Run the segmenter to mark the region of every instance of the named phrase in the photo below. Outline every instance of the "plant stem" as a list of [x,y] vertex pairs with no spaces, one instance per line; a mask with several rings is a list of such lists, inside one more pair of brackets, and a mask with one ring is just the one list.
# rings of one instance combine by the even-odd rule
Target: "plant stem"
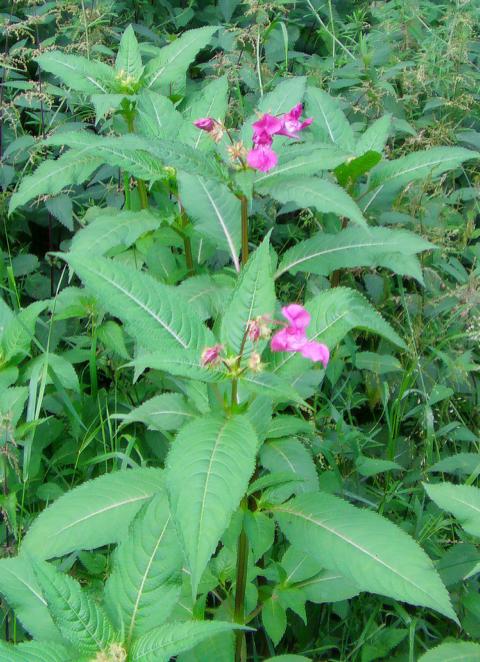
[[249,255],[248,238],[248,201],[245,195],[240,195],[241,207],[241,225],[242,247],[242,251],[241,260],[243,266],[247,263]]
[[131,203],[130,184],[130,180],[129,176],[127,172],[124,172],[123,178],[124,180],[124,187],[125,209],[127,210],[131,210]]
[[139,194],[141,206],[142,209],[147,209],[149,205],[148,200],[148,195],[146,185],[144,181],[140,179],[137,179],[137,187]]
[[[193,259],[192,249],[190,237],[189,237],[183,232],[182,236],[184,244],[185,259],[188,272],[188,275],[193,275],[195,271]],[[182,223],[182,228],[185,229],[189,222],[183,207],[179,200],[179,205]]]
[[[245,619],[245,600],[248,564],[248,540],[242,524],[242,530],[238,538],[237,553],[236,584],[235,602],[234,619],[235,623],[244,625]],[[236,641],[235,662],[245,662],[246,658],[246,649],[245,632],[241,630],[236,630]],[[247,507],[246,497],[241,504],[245,507]]]

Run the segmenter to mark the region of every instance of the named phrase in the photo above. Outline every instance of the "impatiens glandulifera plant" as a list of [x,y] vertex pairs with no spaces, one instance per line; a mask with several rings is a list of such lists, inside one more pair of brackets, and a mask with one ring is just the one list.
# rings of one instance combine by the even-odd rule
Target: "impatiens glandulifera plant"
[[[322,422],[311,406],[335,361],[341,361],[341,343],[351,332],[368,334],[368,343],[380,340],[389,351],[409,351],[404,341],[357,290],[336,285],[350,281],[351,268],[384,268],[423,283],[418,254],[433,246],[413,233],[379,225],[379,215],[414,179],[439,176],[479,155],[467,149],[439,147],[389,161],[381,156],[392,128],[389,116],[379,118],[358,135],[334,99],[299,76],[285,79],[261,98],[241,126],[227,115],[229,86],[225,78],[212,79],[199,89],[184,87],[186,72],[198,51],[214,39],[215,27],[189,31],[144,63],[132,28],[123,36],[115,68],[74,56],[40,55],[39,65],[68,84],[68,103],[96,108],[97,130],[54,131],[41,146],[63,149],[24,179],[11,200],[11,212],[39,196],[55,196],[68,187],[74,195],[85,182],[103,186],[106,198],[121,181],[121,207],[90,208],[66,252],[58,255],[83,282],[93,300],[91,317],[111,323],[122,340],[123,378],[158,387],[158,394],[133,409],[123,402],[122,427],[143,424],[156,433],[158,468],[132,468],[95,479],[59,498],[33,521],[16,558],[0,560],[0,588],[34,642],[0,650],[6,661],[118,660],[152,662],[180,654],[180,660],[197,659],[246,660],[248,629],[263,627],[275,647],[285,633],[288,609],[306,620],[305,604],[341,601],[366,591],[441,613],[457,621],[447,591],[427,554],[409,534],[370,508],[354,506],[319,476],[315,456],[325,451]],[[96,585],[95,597],[63,572],[87,551],[103,549],[116,544],[103,593]],[[280,252],[282,216],[296,210],[311,209],[318,232]],[[259,231],[254,223],[267,215],[270,232]],[[79,287],[70,287],[58,299],[83,295]],[[294,289],[296,297],[276,297],[286,284]],[[349,342],[364,343],[364,336],[350,335]],[[311,288],[303,273],[318,277]],[[57,573],[47,561],[61,559]]]

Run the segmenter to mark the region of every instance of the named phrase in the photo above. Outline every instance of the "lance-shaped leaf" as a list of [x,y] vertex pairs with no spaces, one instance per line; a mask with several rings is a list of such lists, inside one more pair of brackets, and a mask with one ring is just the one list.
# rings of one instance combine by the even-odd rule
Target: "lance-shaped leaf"
[[246,491],[249,479],[254,470],[257,441],[256,435],[248,419],[242,416],[225,419],[210,415],[199,419],[182,428],[170,450],[167,460],[166,479],[171,502],[172,514],[180,534],[185,555],[191,575],[192,595],[196,595],[199,582],[206,566],[242,497]]
[[174,622],[163,625],[138,639],[133,646],[130,655],[131,662],[168,662],[171,657],[188,650],[197,644],[218,634],[242,627],[231,623],[216,621],[187,621],[185,622]]
[[269,188],[269,194],[277,200],[283,203],[292,203],[296,209],[301,209],[312,207],[323,213],[333,213],[341,217],[346,217],[362,227],[366,227],[366,220],[354,200],[339,186],[327,180],[314,177],[293,177],[287,186],[280,184]]
[[136,130],[144,136],[163,139],[168,139],[177,134],[183,122],[181,114],[175,108],[172,102],[167,98],[151,90],[143,89],[137,96],[137,106],[136,104],[137,115],[135,124]]
[[37,57],[36,60],[44,71],[51,73],[62,80],[68,87],[77,91],[84,92],[89,94],[106,93],[114,87],[115,83],[115,72],[112,68],[105,64],[96,60],[91,60],[79,55],[73,55],[58,51],[49,51]]
[[147,210],[135,211],[124,210],[120,212],[117,211],[100,215],[92,221],[84,228],[75,234],[70,247],[70,251],[83,252],[93,255],[103,255],[113,248],[120,246],[127,248],[136,242],[142,235],[159,227],[162,219]]
[[392,115],[384,115],[384,116],[374,121],[358,139],[355,149],[356,154],[359,156],[369,151],[382,152],[388,139],[392,125]]
[[198,52],[209,43],[214,33],[218,30],[218,26],[209,26],[186,31],[178,38],[160,50],[159,55],[151,60],[145,67],[144,79],[148,88],[158,91],[166,96],[170,96],[174,93],[182,92],[185,84],[185,76],[188,68],[195,58]]
[[142,505],[163,487],[163,473],[161,469],[140,468],[105,475],[85,483],[62,496],[39,515],[36,519],[22,542],[21,553],[39,559],[46,559],[67,554],[75,550],[92,549],[121,540],[128,529],[129,523]]
[[46,643],[42,642],[32,641],[21,643],[15,646],[0,641],[0,662],[79,662],[78,654],[60,644],[51,642]]
[[14,558],[4,558],[0,560],[0,592],[5,598],[8,603],[15,611],[16,616],[27,632],[37,639],[55,641],[60,639],[60,633],[54,624],[48,611],[47,605],[37,581],[30,562],[20,557]]
[[424,488],[429,496],[436,504],[440,508],[454,515],[458,520],[467,533],[480,538],[480,489],[476,487],[468,485],[455,485],[449,482],[445,482],[440,484],[424,484]]
[[237,272],[240,271],[239,259],[240,233],[241,235],[240,201],[228,188],[225,184],[213,180],[209,180],[196,175],[180,174],[178,178],[180,198],[183,205],[195,227],[200,233],[211,239],[218,248],[228,253]]
[[163,393],[144,402],[138,407],[135,408],[125,415],[118,415],[118,417],[123,419],[124,423],[135,422],[143,422],[149,429],[165,431],[171,431],[179,429],[184,424],[195,418],[195,414],[183,396],[178,393]]
[[195,316],[176,288],[162,284],[146,274],[138,271],[134,268],[101,257],[91,260],[86,254],[71,254],[61,256],[70,264],[86,285],[98,298],[108,311],[122,320],[128,332],[145,348],[154,351],[161,347],[164,352],[168,346],[174,349],[200,348],[214,344],[213,335]]
[[478,662],[480,659],[480,644],[472,642],[467,642],[457,641],[444,643],[430,650],[419,658],[417,662]]
[[110,643],[115,640],[115,634],[112,626],[104,611],[90,595],[86,593],[74,579],[57,571],[49,564],[45,562],[40,562],[35,565],[35,572],[53,619],[65,639],[82,652],[94,654],[99,651],[105,650]]
[[167,494],[162,491],[143,507],[131,524],[129,534],[119,545],[114,555],[113,570],[105,586],[105,605],[117,630],[124,632],[128,646],[133,638],[137,638],[163,623],[176,603],[181,587],[180,574],[182,562],[181,550],[169,508]]
[[[222,322],[221,333],[222,342],[235,353],[239,352],[246,329],[249,321],[261,315],[272,315],[275,307],[275,296],[271,260],[269,249],[269,236],[267,236],[262,243],[250,257],[248,263],[243,269],[226,307]],[[252,350],[252,342],[248,339],[244,350],[246,354]]]
[[297,479],[270,491],[270,498],[279,501],[283,501],[291,495],[296,494],[318,491],[319,483],[317,472],[311,452],[305,447],[299,439],[293,438],[270,440],[263,445],[260,452],[260,459],[262,466],[272,473],[290,473],[292,479]]
[[353,152],[355,145],[355,140],[353,131],[340,106],[338,100],[332,97],[328,93],[318,88],[308,87],[305,97],[305,112],[308,117],[313,117],[313,122],[309,128],[312,133],[320,140],[329,141],[335,144],[346,151]]
[[141,353],[141,355],[129,364],[135,366],[137,375],[148,368],[155,370],[160,370],[176,376],[207,382],[216,382],[221,381],[226,378],[228,374],[223,365],[206,367],[201,364],[201,358],[202,350],[206,345],[199,345],[197,349],[181,349],[177,350],[173,348],[166,352],[164,350],[151,353]]
[[326,493],[312,493],[298,496],[286,503],[274,508],[274,513],[282,529],[292,544],[317,559],[326,569],[337,570],[346,578],[354,582],[361,590],[376,593],[412,604],[431,608],[458,622],[447,591],[429,558],[418,544],[400,528],[376,513],[360,509],[337,497]]
[[127,77],[131,78],[136,82],[142,74],[143,70],[141,55],[139,46],[132,25],[129,25],[124,32],[121,39],[115,63],[115,67],[116,71],[122,73]]
[[267,397],[274,402],[294,402],[303,406],[307,406],[305,402],[294,389],[289,382],[272,373],[266,372],[254,372],[248,371],[242,375],[240,384],[245,387],[248,391]]
[[404,256],[412,256],[422,251],[436,247],[419,236],[408,231],[377,227],[366,230],[356,227],[350,227],[336,234],[319,233],[295,245],[285,253],[277,271],[276,278],[286,272],[293,274],[302,271],[326,276],[338,269],[361,267],[383,267],[391,269],[403,275],[412,275],[422,278],[419,266],[413,275],[403,261]]
[[195,148],[206,151],[210,151],[215,148],[215,144],[208,132],[200,130],[194,125],[194,121],[200,118],[211,117],[217,120],[223,121],[227,110],[228,90],[228,84],[227,77],[224,76],[207,83],[200,92],[196,90],[192,97],[191,103],[188,98],[186,106],[183,112],[184,121],[178,135],[179,139]]

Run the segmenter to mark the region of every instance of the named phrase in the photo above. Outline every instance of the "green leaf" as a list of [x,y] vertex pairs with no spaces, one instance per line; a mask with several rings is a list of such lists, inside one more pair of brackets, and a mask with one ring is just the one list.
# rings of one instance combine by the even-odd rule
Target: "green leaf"
[[454,641],[456,642],[444,643],[430,650],[419,658],[418,662],[477,662],[480,658],[480,644],[469,642]]
[[240,383],[248,390],[259,395],[270,398],[274,402],[294,402],[303,406],[307,406],[304,400],[300,397],[298,393],[291,385],[288,381],[282,379],[277,375],[267,372],[254,373],[248,372],[242,375]]
[[362,266],[369,267],[385,267],[405,276],[405,270],[402,265],[402,261],[404,254],[410,256],[435,247],[431,243],[411,232],[380,227],[374,227],[367,230],[357,227],[351,227],[334,234],[320,232],[310,238],[298,243],[285,252],[276,274],[276,278],[287,272],[293,274],[303,271],[326,276],[338,269],[353,268]]
[[62,80],[66,86],[77,91],[84,92],[89,94],[102,93],[106,93],[115,86],[115,71],[109,66],[96,60],[91,60],[79,55],[73,55],[58,51],[49,51],[37,57],[36,60],[44,71],[51,73]]
[[60,635],[49,614],[46,601],[44,599],[30,563],[21,557],[14,558],[4,558],[0,560],[0,592],[15,611],[15,615],[29,634],[38,639],[54,641],[59,639]]
[[116,638],[111,624],[103,610],[80,586],[74,579],[57,571],[45,561],[35,565],[35,571],[53,619],[66,640],[83,652],[92,653],[103,650]]
[[[225,312],[222,320],[221,335],[222,342],[235,354],[239,353],[246,328],[249,321],[261,315],[272,315],[275,307],[275,296],[271,260],[269,249],[269,236],[267,236],[262,243],[250,257],[248,262],[242,271],[235,288],[229,300],[226,304]],[[245,356],[252,350],[252,342],[248,339],[245,346]]]
[[200,362],[202,350],[207,345],[199,345],[199,349],[169,349],[167,353],[164,350],[152,353],[143,353],[128,365],[134,365],[137,372],[142,372],[148,368],[155,370],[160,370],[181,377],[186,377],[193,380],[200,380],[206,382],[217,382],[226,378],[227,372],[222,366],[216,367],[211,366],[207,367],[202,366]]
[[295,209],[301,209],[312,207],[323,213],[333,213],[341,217],[346,217],[362,227],[367,227],[366,220],[354,200],[338,185],[325,179],[314,177],[292,177],[289,181],[288,187],[280,184],[269,188],[269,194],[280,202],[293,204]]
[[164,622],[176,603],[181,587],[180,574],[182,562],[181,550],[169,509],[166,493],[160,492],[140,511],[131,524],[128,536],[120,543],[114,555],[113,570],[105,586],[105,605],[117,630],[124,632],[128,647],[131,641],[150,631]]
[[179,429],[184,424],[192,420],[195,416],[187,402],[181,394],[175,393],[164,393],[145,401],[140,406],[133,409],[126,415],[119,415],[125,423],[136,422],[144,423],[150,429],[164,431],[171,431]]
[[207,132],[198,129],[193,123],[196,119],[207,117],[211,117],[217,120],[223,121],[227,112],[228,102],[228,81],[226,75],[208,82],[200,91],[195,90],[190,103],[187,102],[187,106],[183,113],[184,117],[184,121],[178,134],[179,140],[190,145],[196,149],[200,149],[206,151],[212,151],[215,147],[215,143]]
[[265,662],[309,662],[310,659],[300,655],[290,654],[281,655],[268,658]]
[[478,453],[460,453],[443,458],[437,462],[427,470],[430,472],[461,473],[459,474],[472,474],[480,470],[480,457]]
[[139,237],[146,233],[157,229],[160,225],[162,219],[147,210],[137,211],[138,212],[125,210],[119,212],[102,214],[95,218],[84,228],[75,234],[71,244],[70,250],[76,252],[84,252],[90,255],[103,255],[113,248],[120,246],[127,248],[136,242]]
[[337,99],[333,98],[324,91],[318,88],[308,87],[305,98],[305,114],[309,117],[313,117],[313,123],[309,128],[316,137],[320,140],[334,143],[339,147],[349,152],[354,152],[355,140],[353,131],[341,108]]
[[39,316],[47,306],[47,303],[43,301],[37,301],[20,311],[5,324],[2,329],[1,344],[3,356],[3,361],[18,363],[29,354],[32,341],[35,333],[35,329]]
[[191,574],[192,594],[195,596],[202,574],[232,516],[248,486],[248,482],[254,470],[257,441],[256,435],[247,417],[237,416],[226,420],[210,415],[198,419],[182,428],[170,450],[167,460],[166,478],[174,520],[180,533],[186,558]]
[[229,189],[225,184],[198,176],[184,173],[178,176],[179,192],[182,204],[197,230],[203,235],[212,240],[218,248],[228,253],[238,273],[240,270],[239,257],[240,248],[241,222],[240,201]]
[[216,621],[188,621],[184,622],[173,622],[163,625],[143,636],[134,643],[130,655],[131,662],[167,662],[172,657],[191,648],[202,641],[212,638],[218,634],[242,627],[231,623]]
[[95,120],[97,124],[107,115],[117,111],[120,107],[124,99],[129,98],[124,94],[115,94],[95,94],[91,95],[91,101],[95,109]]
[[381,159],[381,153],[374,151],[369,151],[340,165],[335,169],[335,173],[338,182],[341,186],[350,190],[350,187],[363,175],[374,167]]
[[454,515],[458,520],[466,532],[474,536],[480,537],[480,489],[476,487],[467,485],[455,485],[449,482],[445,482],[440,484],[428,484],[424,483],[424,487],[428,495],[436,504],[440,508]]
[[278,595],[274,592],[272,596],[267,599],[263,604],[262,611],[262,623],[268,635],[272,640],[275,646],[277,646],[285,632],[287,625],[286,611],[280,603]]
[[324,493],[303,494],[286,503],[275,507],[274,513],[282,529],[292,543],[316,559],[328,570],[337,570],[347,579],[353,581],[360,589],[433,609],[458,622],[447,592],[429,558],[418,544],[401,529],[376,513],[359,509],[337,497]]
[[146,137],[169,139],[177,135],[183,124],[182,117],[169,99],[151,90],[144,89],[137,96],[137,105],[136,128],[139,133]]
[[392,119],[391,115],[384,115],[384,116],[374,121],[359,138],[356,145],[355,152],[359,156],[371,151],[382,153],[390,133],[392,124]]
[[134,81],[138,81],[143,72],[142,60],[139,46],[132,25],[129,25],[124,32],[121,39],[118,52],[115,63],[115,68],[117,72],[124,72],[127,77],[131,77]]
[[274,473],[281,473],[288,472],[293,478],[297,478],[299,482],[293,482],[277,487],[269,492],[269,500],[281,501],[287,498],[292,494],[298,494],[318,491],[319,485],[317,472],[311,452],[296,438],[286,438],[269,441],[263,444],[260,453],[260,461],[263,467]]
[[129,523],[139,509],[150,497],[161,489],[163,484],[163,473],[160,469],[140,468],[108,474],[84,483],[59,498],[37,517],[22,542],[21,553],[39,559],[46,559],[67,554],[73,551],[85,549],[92,549],[121,540],[127,531]]
[[218,26],[209,26],[186,31],[171,43],[162,48],[158,56],[154,58],[146,65],[144,76],[147,87],[158,91],[166,96],[182,93],[185,85],[186,72],[200,50],[204,48],[210,41],[214,33],[218,30]]
[[333,169],[346,161],[351,155],[331,145],[314,144],[292,145],[280,152],[278,165],[267,173],[258,173],[254,183],[256,190],[262,194],[268,194],[271,187],[290,184],[291,178],[302,177],[319,174],[323,171]]
[[78,662],[78,654],[74,654],[61,644],[53,643],[42,643],[31,641],[19,644],[15,646],[0,641],[0,662]]
[[72,267],[86,285],[99,299],[110,313],[122,320],[128,332],[145,348],[154,351],[161,347],[164,352],[168,346],[174,349],[182,349],[203,347],[214,344],[213,334],[191,313],[191,309],[181,296],[177,289],[160,283],[147,274],[140,272],[132,266],[126,266],[114,261],[99,257],[92,261],[87,255],[70,253],[62,256]]

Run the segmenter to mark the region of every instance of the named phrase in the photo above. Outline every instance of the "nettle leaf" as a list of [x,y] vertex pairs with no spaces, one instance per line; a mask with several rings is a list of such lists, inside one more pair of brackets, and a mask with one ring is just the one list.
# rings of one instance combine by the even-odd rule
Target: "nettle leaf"
[[341,217],[346,217],[362,227],[367,227],[366,221],[361,211],[354,200],[338,185],[328,180],[315,177],[292,177],[289,182],[288,187],[280,184],[269,187],[268,194],[282,203],[293,203],[295,209],[301,209],[312,207],[323,213],[333,213]]
[[354,582],[360,590],[372,592],[416,605],[431,608],[457,622],[457,617],[451,605],[448,593],[428,556],[418,544],[400,528],[376,513],[360,509],[337,497],[326,493],[311,493],[298,496],[288,502],[273,509],[280,526],[292,544],[314,557],[328,570],[337,570],[346,578]]
[[414,233],[403,230],[393,230],[388,228],[376,227],[366,230],[356,227],[350,227],[335,234],[319,233],[295,245],[285,253],[276,274],[276,278],[287,272],[294,274],[302,271],[327,276],[337,269],[361,267],[385,267],[403,275],[413,275],[418,278],[418,273],[411,274],[403,262],[404,255],[411,256],[435,246]]
[[417,662],[477,662],[480,658],[480,644],[469,642],[456,641],[442,644],[430,650],[419,658]]
[[323,171],[333,169],[351,158],[350,154],[330,144],[313,143],[301,145],[289,144],[280,152],[278,165],[267,173],[257,173],[254,184],[257,191],[263,194],[269,193],[271,187],[290,184],[292,178],[319,174]]
[[32,641],[21,643],[16,646],[0,641],[0,662],[78,662],[78,654],[74,654],[64,646],[60,644],[51,642],[36,642]]
[[127,76],[132,78],[136,81],[140,78],[143,72],[142,60],[140,50],[133,27],[129,25],[124,32],[121,39],[115,63],[115,68],[117,72],[124,72]]
[[169,97],[174,93],[182,92],[184,88],[186,72],[200,50],[207,46],[215,32],[219,29],[218,26],[209,26],[186,31],[178,38],[160,50],[159,55],[151,60],[145,67],[144,78],[148,88],[156,90]]
[[55,641],[59,639],[60,635],[49,614],[46,601],[44,599],[31,565],[28,561],[20,557],[14,558],[4,558],[0,560],[0,592],[5,598],[8,603],[15,611],[15,615],[29,634],[36,638],[43,640]]
[[218,248],[227,252],[231,259],[237,272],[240,272],[239,252],[241,229],[240,212],[241,202],[229,189],[225,184],[195,175],[184,174],[178,175],[179,191],[180,199],[195,227],[200,233],[211,239]]
[[217,120],[223,121],[227,112],[228,102],[228,81],[226,75],[209,82],[204,86],[200,92],[196,91],[192,96],[191,101],[187,100],[187,106],[183,112],[184,120],[182,125],[178,134],[179,140],[188,144],[197,149],[212,151],[215,147],[215,143],[207,132],[199,130],[193,123],[197,119],[205,117],[211,117]]
[[72,55],[59,51],[49,51],[35,58],[42,69],[52,74],[61,79],[66,86],[72,89],[89,94],[102,93],[106,93],[114,87],[115,83],[115,71],[109,66],[99,61],[88,59],[82,56]]
[[151,90],[143,89],[137,96],[137,103],[136,107],[137,113],[135,125],[137,130],[142,136],[164,139],[170,139],[177,134],[183,122],[181,114],[175,108],[172,102],[167,98]]
[[118,415],[123,419],[124,423],[137,422],[144,423],[150,429],[164,431],[173,431],[179,429],[183,424],[192,420],[196,415],[183,396],[177,393],[164,393],[145,401],[140,406],[133,409],[126,415]]
[[90,595],[86,593],[74,579],[57,571],[49,564],[45,562],[35,564],[35,572],[53,619],[66,640],[83,652],[92,653],[103,650],[116,638],[113,628],[104,611]]
[[355,149],[355,153],[360,156],[370,151],[382,152],[388,139],[392,125],[392,115],[385,115],[371,124],[366,130],[358,139]]
[[167,493],[161,492],[142,508],[130,526],[129,534],[119,545],[114,555],[113,570],[105,586],[105,606],[118,630],[123,632],[128,646],[133,638],[137,638],[163,623],[175,605],[181,588],[181,578],[182,554],[173,522],[170,514]]
[[[275,295],[269,241],[269,235],[250,257],[247,264],[242,271],[226,307],[221,326],[221,341],[236,354],[239,353],[245,331],[249,321],[259,316],[273,314],[275,306]],[[251,340],[247,340],[245,347],[245,354],[248,355],[252,348]]]
[[324,91],[318,88],[308,87],[305,96],[305,114],[309,117],[313,117],[314,120],[309,129],[319,140],[332,142],[348,152],[353,152],[355,148],[355,140],[353,131],[340,106],[338,100],[332,97]]
[[467,485],[455,485],[449,482],[445,482],[440,484],[424,484],[424,488],[429,496],[436,504],[440,508],[454,515],[458,520],[466,532],[474,536],[480,537],[480,489],[476,487]]
[[140,272],[131,266],[126,266],[114,261],[99,257],[92,261],[86,254],[62,254],[62,258],[68,262],[90,290],[96,295],[110,313],[122,320],[128,332],[145,348],[154,351],[161,347],[164,352],[168,346],[174,349],[201,348],[214,344],[213,334],[192,314],[191,310],[176,288],[160,283],[150,276]]
[[55,160],[47,160],[41,163],[34,173],[23,178],[17,190],[11,197],[9,205],[9,213],[40,195],[55,195],[61,192],[65,187],[80,184],[87,180],[93,172],[103,164],[103,159],[91,153],[89,148],[83,150],[67,152]]
[[172,446],[167,459],[166,477],[173,516],[181,537],[185,555],[191,574],[192,595],[196,595],[199,582],[207,564],[248,486],[248,482],[254,470],[257,441],[256,435],[248,419],[242,416],[223,419],[213,415],[207,415],[183,427]]
[[163,473],[161,469],[140,468],[104,475],[92,481],[87,481],[59,498],[36,518],[22,542],[21,553],[37,559],[46,559],[64,555],[77,550],[92,549],[121,540],[127,531],[129,523],[143,504],[163,487]]
[[75,234],[70,247],[72,252],[86,252],[89,256],[96,255],[103,255],[113,248],[120,246],[127,248],[133,244],[144,234],[157,229],[161,225],[162,219],[147,210],[135,211],[124,210],[119,212],[101,214],[85,227]]
[[134,643],[130,655],[131,662],[168,662],[171,657],[190,649],[197,644],[218,634],[240,628],[241,626],[220,621],[187,621],[185,622],[172,622],[159,627],[143,636]]
[[260,453],[260,461],[263,467],[272,473],[289,473],[292,478],[297,480],[275,488],[269,492],[269,500],[282,501],[291,495],[319,491],[319,480],[312,454],[297,438],[287,438],[282,439],[270,440],[263,444]]
[[[400,348],[406,349],[405,343],[395,331],[360,293],[348,288],[338,287],[322,292],[307,303],[306,307],[312,316],[311,323],[307,330],[307,337],[324,343],[332,350],[350,331],[357,328],[379,335]],[[284,376],[301,374],[309,364],[307,359],[292,353],[286,354],[275,355],[275,366],[274,371]]]

